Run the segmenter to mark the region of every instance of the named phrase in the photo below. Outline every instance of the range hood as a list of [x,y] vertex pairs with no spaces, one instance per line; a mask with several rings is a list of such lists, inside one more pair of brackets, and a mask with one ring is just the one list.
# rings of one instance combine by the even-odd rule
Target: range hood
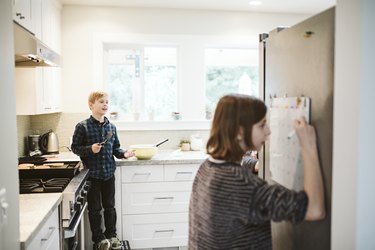
[[55,52],[49,48],[45,45],[31,33],[15,22],[14,23],[14,32],[15,54],[15,67],[29,67],[52,66],[60,66],[60,55]]

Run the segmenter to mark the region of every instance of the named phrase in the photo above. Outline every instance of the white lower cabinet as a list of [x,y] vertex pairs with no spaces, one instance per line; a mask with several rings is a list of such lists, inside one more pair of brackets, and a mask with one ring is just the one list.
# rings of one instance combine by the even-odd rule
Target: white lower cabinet
[[128,240],[132,249],[146,249],[176,247],[187,246],[188,236],[188,215],[189,203],[192,186],[192,182],[200,164],[181,164],[169,165],[141,165],[123,166],[121,169],[121,190],[122,238]]
[[123,230],[123,237],[127,239],[131,236],[130,245],[132,249],[153,248],[180,246],[187,246],[188,224],[188,213],[184,213],[172,213],[154,214],[132,215],[123,215],[122,219],[124,223]]
[[56,207],[56,208],[47,220],[43,225],[34,238],[30,243],[26,249],[27,250],[59,250],[60,248],[60,233],[59,220],[58,207]]

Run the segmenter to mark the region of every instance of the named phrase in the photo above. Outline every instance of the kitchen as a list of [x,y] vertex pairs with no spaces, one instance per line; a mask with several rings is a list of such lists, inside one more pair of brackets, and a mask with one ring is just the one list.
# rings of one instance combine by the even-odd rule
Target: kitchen
[[[1,47],[2,55],[7,55],[8,63],[1,67],[2,82],[1,86],[2,112],[8,122],[1,127],[8,132],[4,134],[7,147],[2,150],[3,162],[1,182],[6,186],[8,206],[15,209],[7,209],[8,220],[7,229],[2,238],[8,239],[4,249],[13,249],[17,245],[18,225],[18,216],[16,212],[18,205],[16,197],[18,193],[17,173],[15,168],[17,156],[24,152],[22,139],[17,144],[17,139],[26,137],[32,124],[39,124],[41,132],[51,128],[58,132],[61,146],[69,146],[69,137],[76,121],[87,115],[86,95],[93,88],[91,84],[98,84],[91,67],[80,68],[78,75],[75,70],[81,65],[91,64],[93,59],[92,49],[89,45],[93,43],[91,39],[92,34],[88,34],[76,28],[82,25],[87,32],[95,27],[103,27],[97,32],[115,32],[119,29],[134,33],[172,33],[204,36],[209,35],[215,36],[229,34],[236,37],[233,27],[242,27],[253,36],[245,38],[253,41],[253,46],[257,46],[257,34],[269,31],[278,25],[277,21],[264,26],[255,24],[242,13],[237,16],[245,16],[233,24],[229,19],[224,19],[215,12],[200,12],[202,17],[192,24],[186,11],[177,12],[169,10],[154,12],[148,9],[143,11],[148,18],[142,25],[136,18],[120,19],[121,15],[108,10],[103,12],[97,8],[69,7],[63,8],[62,17],[62,35],[63,59],[68,73],[63,73],[63,85],[62,96],[67,96],[69,100],[63,100],[64,112],[48,115],[17,117],[17,123],[15,117],[15,97],[8,93],[15,93],[13,76],[8,73],[13,71],[12,66],[13,55],[10,51],[12,41],[7,42],[9,47]],[[358,34],[363,21],[371,24],[371,14],[360,11],[372,9],[366,5],[374,6],[367,2],[354,4],[343,1],[337,1],[337,11],[336,58],[336,81],[341,82],[335,84],[335,127],[334,144],[343,146],[336,146],[334,152],[333,198],[332,249],[367,249],[360,244],[374,244],[373,239],[366,237],[366,232],[371,232],[375,223],[366,223],[362,221],[374,221],[370,212],[375,202],[359,195],[373,186],[371,179],[374,170],[370,169],[370,148],[373,148],[373,117],[365,117],[363,113],[371,113],[373,88],[369,82],[374,77],[368,72],[363,72],[358,68],[351,68],[355,65],[373,65],[373,58],[370,42],[373,37],[372,33]],[[153,131],[125,132],[119,136],[125,147],[136,142],[141,134],[146,138],[144,142],[155,141],[165,137],[178,138],[169,145],[177,145],[180,138],[187,136],[198,130],[172,131],[162,131],[155,137]],[[2,21],[10,23],[11,18],[10,3],[1,3]],[[180,26],[176,27],[162,17],[177,15],[186,15]],[[349,204],[342,193],[353,193],[353,190],[359,190],[352,195],[358,199],[358,204]],[[287,26],[304,19],[304,16],[292,17],[287,16]],[[369,37],[353,41],[347,38],[348,31],[347,27],[354,27],[352,37]],[[101,23],[99,16],[107,19],[114,14],[115,22]],[[199,82],[192,73],[185,76],[191,84]],[[367,57],[362,58],[356,54],[362,45]],[[355,19],[358,23],[353,22],[353,10],[358,15],[364,15],[365,19]],[[130,17],[139,16],[141,9],[132,9]],[[18,137],[15,124],[26,124],[26,128],[18,128]],[[342,214],[342,205],[349,211],[349,220],[346,214]],[[347,124],[351,124],[352,133],[347,135]],[[350,65],[345,65],[346,61],[339,58],[351,58]],[[128,27],[118,27],[119,23],[130,23]],[[212,23],[204,19],[206,15],[211,15]],[[207,130],[197,128],[203,135],[207,135]],[[11,27],[9,27],[0,34],[9,34]],[[360,84],[361,88],[356,84],[363,76],[364,82]],[[357,118],[352,121],[345,120],[347,116]],[[156,29],[159,25],[167,28],[162,30]],[[356,176],[362,180],[357,182],[352,176]],[[352,44],[362,44],[354,49]],[[138,25],[141,26],[135,31],[131,30]],[[349,159],[341,155],[349,155],[353,157]],[[68,39],[68,37],[77,37],[82,39]],[[76,93],[72,102],[71,93]],[[351,73],[347,71],[345,67],[350,67]],[[61,128],[61,119],[65,125]],[[356,222],[357,212],[360,216]],[[352,104],[358,102],[358,107]],[[82,37],[77,35],[82,32]],[[75,88],[79,85],[79,91]],[[359,153],[353,155],[353,151]],[[350,103],[345,102],[350,99]]]

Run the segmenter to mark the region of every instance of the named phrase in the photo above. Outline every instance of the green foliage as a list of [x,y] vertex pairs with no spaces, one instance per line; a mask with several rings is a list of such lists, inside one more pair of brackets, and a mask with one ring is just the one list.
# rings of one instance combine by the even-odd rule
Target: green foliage
[[230,93],[238,93],[240,80],[241,76],[246,74],[250,77],[251,81],[251,89],[253,93],[258,93],[258,80],[259,82],[258,73],[258,67],[253,66],[253,67],[240,66],[232,67],[224,67],[212,66],[206,68],[206,110],[214,110],[219,99],[223,96]]

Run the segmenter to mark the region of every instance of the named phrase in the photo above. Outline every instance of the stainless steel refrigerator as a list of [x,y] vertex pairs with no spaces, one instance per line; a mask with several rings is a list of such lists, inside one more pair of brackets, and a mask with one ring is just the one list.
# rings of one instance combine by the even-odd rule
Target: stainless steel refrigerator
[[[272,223],[273,250],[318,250],[330,249],[331,202],[332,158],[333,98],[334,38],[334,23],[335,9],[331,8],[289,28],[278,28],[268,33],[260,34],[260,72],[261,94],[269,107],[272,97],[295,96],[306,96],[311,98],[311,123],[315,126],[318,137],[318,145],[323,176],[327,216],[323,221],[305,222],[296,225],[286,222]],[[270,159],[269,154],[269,143],[268,141],[260,155],[261,168],[258,175],[274,184],[269,168]]]

